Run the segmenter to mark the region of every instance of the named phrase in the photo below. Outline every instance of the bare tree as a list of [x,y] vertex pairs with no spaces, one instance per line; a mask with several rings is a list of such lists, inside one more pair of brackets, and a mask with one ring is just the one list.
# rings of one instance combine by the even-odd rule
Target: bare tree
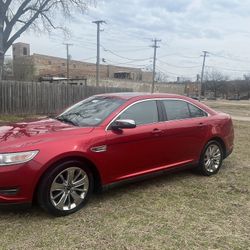
[[223,92],[224,92],[224,88],[223,90],[226,81],[228,81],[228,76],[227,76],[216,70],[212,70],[211,72],[206,72],[205,79],[206,89],[211,91],[214,93],[214,97],[216,98],[218,94],[218,91]]
[[3,79],[7,79],[6,80],[13,77],[13,60],[9,58],[8,57],[5,61],[3,69]]
[[34,28],[40,30],[44,29],[48,31],[59,28],[63,29],[66,28],[62,26],[58,26],[55,22],[55,17],[58,12],[67,18],[70,18],[76,9],[77,10],[83,13],[86,9],[91,0],[0,0],[0,79],[2,78],[2,74],[4,62],[4,56],[6,52],[18,37],[20,37],[26,30],[30,28]]
[[156,82],[161,82],[159,83],[167,82],[167,77],[168,79],[167,75],[162,72],[156,72],[156,74],[155,78]]

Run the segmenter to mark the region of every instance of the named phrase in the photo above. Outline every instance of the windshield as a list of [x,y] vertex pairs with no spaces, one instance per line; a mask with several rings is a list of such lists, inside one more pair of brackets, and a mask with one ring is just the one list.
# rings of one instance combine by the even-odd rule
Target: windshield
[[125,100],[114,97],[100,96],[95,96],[86,99],[72,106],[65,111],[60,115],[55,118],[61,121],[72,124],[76,126],[95,126],[99,124],[105,120],[109,115],[121,105],[125,102]]

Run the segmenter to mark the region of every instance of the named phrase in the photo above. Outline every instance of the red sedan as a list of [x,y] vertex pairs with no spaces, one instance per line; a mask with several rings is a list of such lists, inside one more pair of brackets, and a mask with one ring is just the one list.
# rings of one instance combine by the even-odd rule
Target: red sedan
[[234,131],[230,115],[216,112],[198,101],[179,95],[165,94],[120,93],[97,95],[86,99],[72,106],[54,119],[48,119],[27,123],[19,123],[0,127],[0,203],[4,205],[30,203],[36,198],[43,209],[57,216],[67,215],[76,211],[84,206],[93,191],[114,183],[148,174],[190,166],[196,168],[201,174],[209,176],[217,173],[221,166],[222,162],[233,150]]

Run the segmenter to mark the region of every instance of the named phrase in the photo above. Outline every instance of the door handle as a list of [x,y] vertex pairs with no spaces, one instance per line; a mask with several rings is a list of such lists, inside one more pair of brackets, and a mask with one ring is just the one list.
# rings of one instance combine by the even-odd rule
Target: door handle
[[202,128],[203,127],[206,125],[202,122],[201,122],[197,124],[199,125],[198,126]]
[[157,128],[153,129],[153,131],[151,133],[154,135],[159,135],[163,134],[163,131]]

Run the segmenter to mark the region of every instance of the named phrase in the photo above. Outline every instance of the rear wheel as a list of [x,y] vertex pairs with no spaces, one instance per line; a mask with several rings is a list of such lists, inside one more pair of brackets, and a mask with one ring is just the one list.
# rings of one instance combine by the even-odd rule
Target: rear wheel
[[199,172],[204,175],[209,176],[217,173],[219,170],[222,164],[223,158],[223,151],[221,146],[219,142],[213,140],[213,141],[208,142],[204,149],[200,159],[200,162],[198,168]]
[[40,206],[50,213],[57,216],[64,216],[75,212],[82,208],[86,203],[93,189],[93,177],[91,173],[88,168],[78,161],[67,161],[56,166],[49,172],[44,176],[40,184],[38,191],[38,199]]

